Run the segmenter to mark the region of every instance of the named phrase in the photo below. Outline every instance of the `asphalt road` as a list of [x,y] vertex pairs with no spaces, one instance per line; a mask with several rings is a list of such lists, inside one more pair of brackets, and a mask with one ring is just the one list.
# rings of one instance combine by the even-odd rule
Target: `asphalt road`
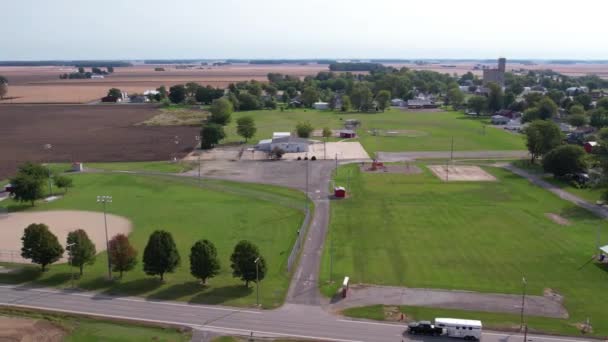
[[[156,323],[171,324],[191,327],[196,330],[209,331],[214,333],[247,336],[251,334],[260,337],[289,337],[305,338],[320,341],[372,341],[376,342],[425,341],[441,342],[455,340],[443,338],[404,336],[404,325],[378,322],[357,321],[339,318],[328,313],[318,306],[295,304],[287,304],[278,310],[264,311],[240,309],[218,306],[209,306],[166,301],[150,301],[138,298],[120,297],[112,297],[95,293],[66,291],[50,289],[38,289],[21,286],[0,286],[0,305],[42,309],[70,313],[90,315]],[[482,338],[484,342],[523,341],[521,335],[485,331]],[[535,335],[528,335],[528,342],[574,342],[591,340]]]

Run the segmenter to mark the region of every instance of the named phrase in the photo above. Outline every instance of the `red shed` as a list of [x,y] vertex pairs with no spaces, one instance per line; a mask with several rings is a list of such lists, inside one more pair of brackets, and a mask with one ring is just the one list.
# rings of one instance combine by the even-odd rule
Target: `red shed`
[[346,191],[344,187],[335,187],[334,190],[334,196],[337,198],[345,198],[346,194]]
[[339,133],[340,137],[343,138],[355,138],[356,136],[356,132],[353,130],[341,130]]
[[586,142],[583,146],[586,152],[588,153],[592,153],[594,147],[599,146],[599,144],[598,143],[594,141],[589,141],[591,142]]

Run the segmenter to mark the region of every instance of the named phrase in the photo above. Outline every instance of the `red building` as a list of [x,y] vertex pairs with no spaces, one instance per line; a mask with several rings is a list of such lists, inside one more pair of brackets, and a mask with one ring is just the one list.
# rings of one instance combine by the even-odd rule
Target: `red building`
[[334,196],[337,198],[345,198],[346,194],[346,191],[344,187],[335,187],[334,192]]

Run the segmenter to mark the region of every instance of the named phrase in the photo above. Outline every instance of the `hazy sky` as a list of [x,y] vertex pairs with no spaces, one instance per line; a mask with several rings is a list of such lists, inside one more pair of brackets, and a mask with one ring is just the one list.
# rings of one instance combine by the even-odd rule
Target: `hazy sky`
[[607,0],[501,0],[260,0],[18,0],[0,0],[0,60],[77,59],[228,58],[494,58],[500,55],[510,58],[553,58],[608,59],[608,26],[605,21],[608,5]]

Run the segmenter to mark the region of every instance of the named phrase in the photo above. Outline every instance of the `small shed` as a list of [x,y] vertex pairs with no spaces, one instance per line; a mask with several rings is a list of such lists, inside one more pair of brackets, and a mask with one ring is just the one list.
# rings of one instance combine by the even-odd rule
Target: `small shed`
[[84,169],[83,163],[79,162],[74,162],[72,165],[72,171],[75,172],[82,172]]
[[319,110],[324,110],[329,109],[329,103],[325,102],[317,102],[313,104],[313,108]]
[[340,138],[354,138],[356,137],[356,133],[354,130],[350,130],[346,129],[344,130],[340,130],[339,133]]
[[587,153],[592,153],[594,147],[598,146],[600,145],[596,142],[594,141],[591,141],[584,143],[583,147]]
[[334,196],[337,198],[345,198],[346,194],[346,191],[344,187],[339,186],[334,188]]

